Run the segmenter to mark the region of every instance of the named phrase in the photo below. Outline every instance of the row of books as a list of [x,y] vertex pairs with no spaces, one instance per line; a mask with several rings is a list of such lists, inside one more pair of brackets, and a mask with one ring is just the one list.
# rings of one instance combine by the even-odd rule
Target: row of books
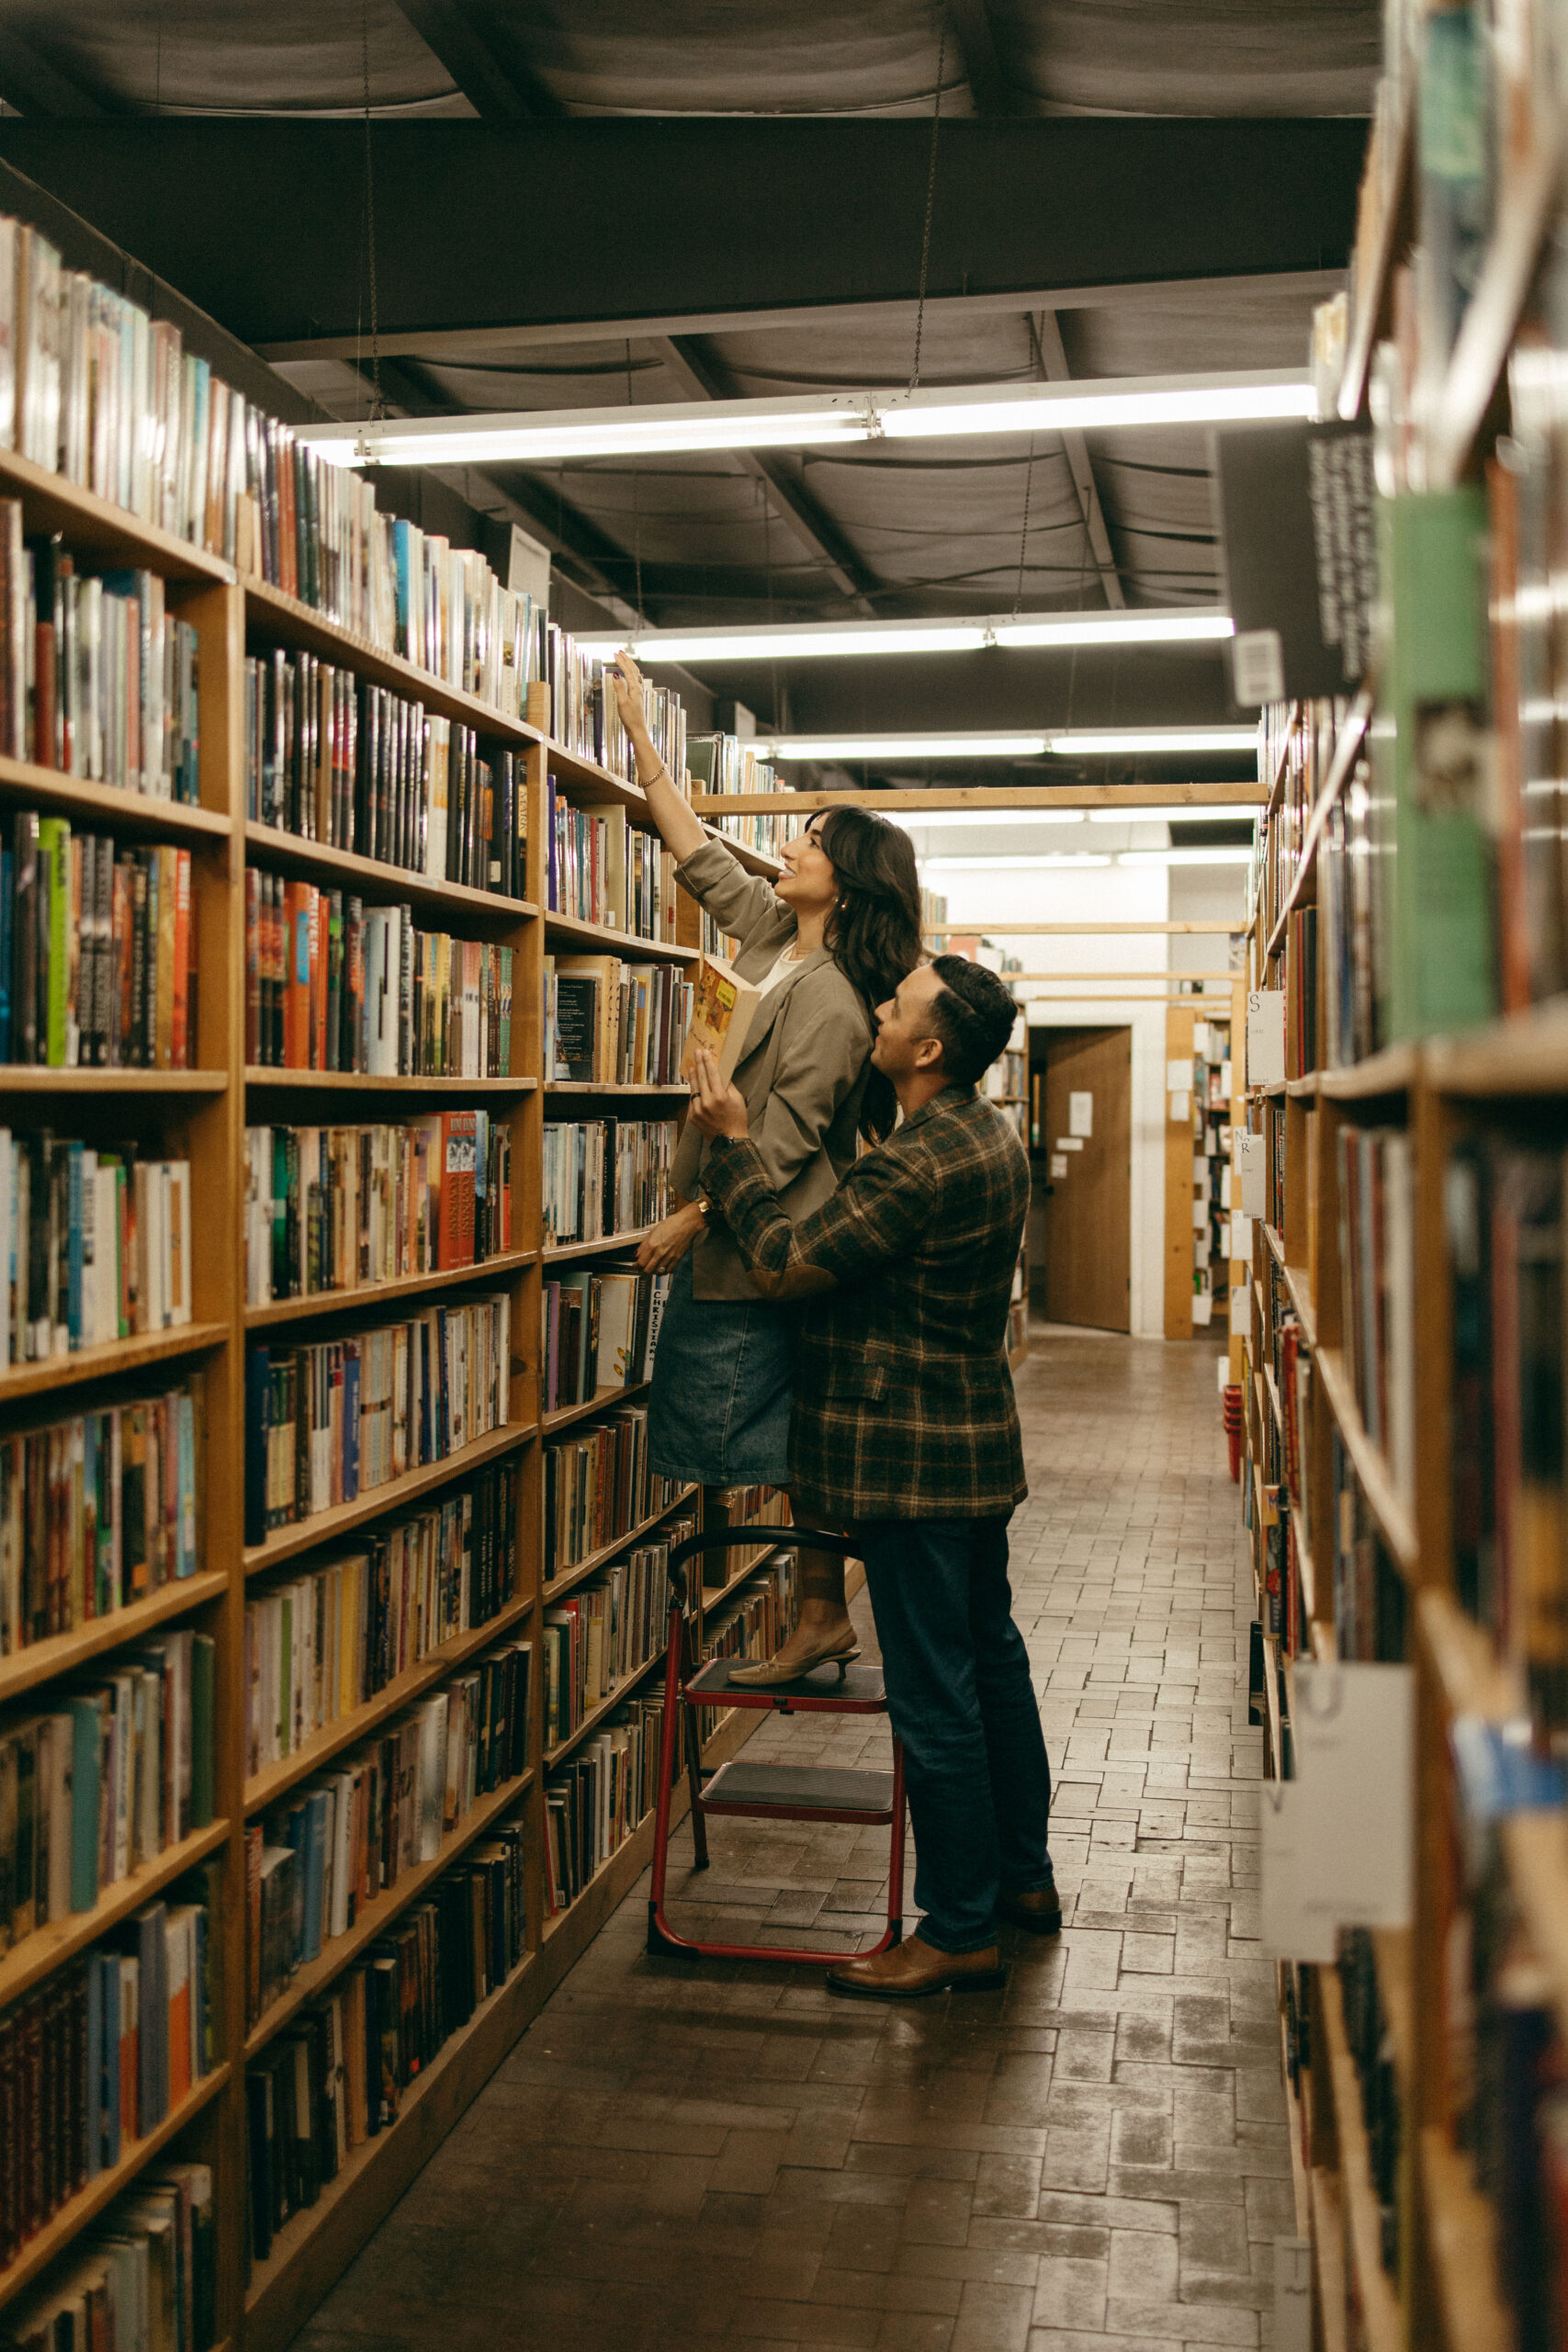
[[545,1443],[545,1578],[547,1586],[554,1577],[643,1525],[649,1518],[672,1505],[682,1495],[681,1482],[655,1474],[649,1466],[647,1408],[623,1406],[601,1421],[580,1427]]
[[1357,1126],[1347,1121],[1338,1132],[1338,1239],[1341,1277],[1342,1344],[1347,1370],[1366,1431],[1382,1452],[1400,1496],[1415,1502],[1416,1402],[1414,1170],[1409,1138],[1403,1129]]
[[213,1720],[215,1644],[184,1628],[164,1634],[114,1662],[104,1679],[62,1689],[46,1710],[0,1725],[0,1952],[43,1928],[94,1908],[104,1892],[213,1820]]
[[[764,1660],[774,1655],[794,1632],[799,1617],[800,1598],[797,1555],[787,1548],[775,1553],[750,1574],[739,1598],[711,1632],[705,1622],[704,1646],[708,1659]],[[724,1709],[705,1708],[697,1711],[698,1737],[705,1743]]]
[[1392,2281],[1400,2277],[1400,2175],[1404,2121],[1391,2034],[1380,1988],[1372,1937],[1365,1928],[1341,1928],[1337,1961],[1347,2042],[1359,2078],[1373,2195],[1378,2210],[1380,2263]]
[[546,1612],[541,1647],[545,1686],[545,1746],[547,1753],[561,1746],[619,1685],[659,1655],[664,1647],[670,1600],[668,1564],[671,1548],[695,1532],[695,1520],[678,1518],[668,1521],[657,1537],[629,1551],[625,1559],[615,1561]]
[[293,1974],[353,1928],[367,1905],[395,1888],[402,1875],[439,1860],[442,1845],[479,1800],[517,1779],[527,1766],[531,1646],[526,1642],[507,1644],[441,1689],[434,1690],[246,1829],[248,2023],[254,2027],[283,1992]]
[[[731,735],[715,732],[688,737],[687,761],[694,789],[704,794],[773,796],[790,788],[784,774],[759,757],[752,742]],[[717,830],[724,836],[765,855],[776,855],[780,843],[792,830],[790,818],[774,813],[730,814],[717,819]]]
[[[652,1809],[656,1801],[664,1713],[662,1690],[616,1708],[600,1731],[548,1779],[545,1799],[545,1903],[548,1917],[565,1911]],[[676,1770],[683,1759],[677,1749]]]
[[423,875],[520,899],[526,895],[527,789],[525,756],[504,749],[482,759],[476,730],[305,651],[274,650],[245,661],[247,817],[254,822]]
[[200,1388],[195,1378],[157,1396],[81,1413],[41,1427],[0,1438],[0,1655],[12,1655],[39,1641],[81,1628],[198,1571],[197,1471]]
[[[716,1532],[724,1529],[754,1529],[762,1544],[771,1539],[771,1532],[787,1527],[790,1522],[789,1497],[782,1490],[761,1483],[721,1489],[707,1488],[704,1498],[704,1532]],[[707,1591],[731,1584],[749,1564],[763,1557],[758,1546],[739,1544],[732,1550],[715,1549],[698,1555],[691,1569]]]
[[186,804],[198,803],[200,743],[197,639],[193,626],[166,612],[164,578],[146,570],[81,572],[58,535],[24,540],[21,502],[0,498],[0,750],[7,756],[116,788]]
[[[544,620],[540,632],[536,676],[548,689],[551,735],[562,746],[628,782],[637,781],[635,757],[621,718],[606,665],[556,624]],[[645,681],[645,718],[656,750],[671,777],[679,785],[687,768],[686,718],[678,693]]]
[[251,1067],[367,1073],[382,1077],[455,1076],[486,1078],[511,1074],[513,949],[415,928],[410,906],[365,906],[357,897],[252,867],[246,870],[246,1056]]
[[632,821],[620,803],[598,806],[567,798],[552,775],[546,793],[547,910],[580,922],[613,928],[651,941],[673,940],[675,906],[674,859],[655,832]]
[[101,1943],[0,2015],[0,2264],[11,2261],[70,2198],[121,2160],[122,2152],[154,2130],[214,2065],[209,1913],[217,1882],[206,1870],[172,1895],[143,1906],[118,1935]]
[[449,1457],[507,1422],[510,1369],[510,1297],[502,1292],[441,1305],[347,1339],[248,1349],[246,1363],[245,1541],[255,1545],[280,1527],[301,1523],[342,1503],[351,1502],[415,1468]]
[[218,2256],[211,2168],[205,2164],[178,2163],[143,2173],[33,2289],[0,2316],[0,2332],[8,2352],[85,2352],[85,2346],[104,2346],[107,2352],[210,2352],[217,2340]]
[[631,964],[611,956],[550,955],[544,959],[544,1067],[552,1078],[587,1084],[673,1084],[677,1081],[693,1006],[693,985],[673,964]]
[[1261,914],[1264,937],[1271,936],[1292,890],[1305,843],[1312,811],[1325,783],[1334,758],[1337,730],[1349,706],[1342,699],[1323,696],[1314,700],[1269,705],[1259,714],[1258,781],[1275,793],[1268,808],[1258,811],[1248,893],[1251,906]]
[[1330,1517],[1329,1521],[1336,1654],[1351,1661],[1398,1664],[1407,1659],[1409,1633],[1405,1579],[1389,1555],[1337,1428],[1330,1428]]
[[540,1408],[545,1414],[593,1398],[602,1388],[636,1386],[650,1378],[660,1326],[671,1280],[667,1274],[643,1274],[630,1263],[565,1272],[544,1283],[542,1295],[544,1327]]
[[674,1119],[631,1120],[606,1118],[582,1122],[546,1122],[543,1128],[542,1239],[546,1248],[636,1232],[669,1215],[672,1203],[671,1174],[679,1129]]
[[105,1151],[44,1131],[26,1136],[0,1127],[0,1364],[41,1362],[138,1334],[179,1327],[191,1320],[190,1163]]
[[73,834],[67,820],[23,809],[0,839],[0,1060],[57,1068],[192,1068],[197,1066],[197,927],[189,852],[166,845],[125,849],[118,857],[110,836]]
[[254,1126],[245,1129],[245,1299],[248,1306],[355,1291],[406,1278],[479,1264],[512,1249],[511,1131],[481,1109],[444,1113],[403,1123],[323,1126]]
[[1211,1326],[1217,1305],[1224,1315],[1229,1294],[1230,1238],[1227,1192],[1231,1147],[1231,1045],[1229,1023],[1194,1022],[1190,1114],[1193,1136],[1192,1273],[1191,1320],[1197,1329]]
[[519,1476],[515,1460],[491,1464],[471,1481],[371,1533],[343,1556],[248,1600],[245,1613],[245,1772],[248,1780],[294,1755],[449,1642],[492,1621],[513,1593]]
[[428,1898],[401,1916],[362,1960],[345,1971],[324,1998],[309,2006],[247,2071],[248,2255],[254,2263],[270,2256],[276,2235],[293,2217],[313,2206],[355,2150],[398,2121],[405,2094],[434,2061],[443,2046],[504,1983],[525,1956],[526,1928],[523,1830],[519,1822],[503,1821],[458,1864],[436,1878]]

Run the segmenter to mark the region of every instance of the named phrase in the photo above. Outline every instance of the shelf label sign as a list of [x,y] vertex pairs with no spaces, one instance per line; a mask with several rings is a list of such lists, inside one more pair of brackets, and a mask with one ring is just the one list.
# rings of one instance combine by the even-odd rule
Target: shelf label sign
[[1261,1785],[1261,1941],[1271,1957],[1319,1962],[1334,1958],[1336,1930],[1342,1927],[1402,1928],[1411,1924],[1414,1901],[1414,1675],[1405,1666],[1300,1660],[1287,1670],[1297,1778]]
[[1267,1212],[1265,1138],[1261,1136],[1237,1130],[1233,1133],[1235,1174],[1239,1182],[1241,1213],[1250,1217],[1264,1217]]

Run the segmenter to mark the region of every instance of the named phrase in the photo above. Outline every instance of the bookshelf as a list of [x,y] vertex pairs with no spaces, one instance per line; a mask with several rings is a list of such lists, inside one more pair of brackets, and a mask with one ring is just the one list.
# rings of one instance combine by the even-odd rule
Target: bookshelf
[[[1541,651],[1535,595],[1539,516],[1562,483],[1533,392],[1547,357],[1560,370],[1562,115],[1528,28],[1517,51],[1496,41],[1467,99],[1497,162],[1465,290],[1431,262],[1445,232],[1445,189],[1419,173],[1429,15],[1392,10],[1348,296],[1319,311],[1314,338],[1324,410],[1372,421],[1385,544],[1378,648],[1361,691],[1337,702],[1279,705],[1265,714],[1258,777],[1269,788],[1254,863],[1247,986],[1283,996],[1286,1080],[1247,1088],[1246,1120],[1267,1160],[1246,1284],[1246,1506],[1263,1639],[1265,1771],[1289,1769],[1291,1656],[1403,1659],[1416,1679],[1414,1925],[1346,1945],[1346,1965],[1280,1968],[1300,2214],[1314,2241],[1315,2340],[1404,2352],[1506,2352],[1553,2332],[1529,2290],[1561,2296],[1562,2257],[1552,2227],[1532,2236],[1535,2200],[1554,2211],[1562,2181],[1554,2100],[1540,2088],[1568,2034],[1568,1833],[1551,1628],[1563,1603],[1562,1449],[1551,1434],[1568,1344],[1557,1280],[1568,1067],[1559,827],[1540,832],[1542,777],[1555,793],[1562,741],[1530,705]],[[1432,843],[1404,662],[1430,635],[1430,594],[1447,579],[1468,591],[1473,634],[1444,656],[1472,663],[1499,794],[1484,827],[1458,804],[1442,916],[1432,916]],[[1391,2146],[1375,2069],[1358,2064],[1347,2016],[1371,1985],[1398,2106]],[[1424,527],[1450,531],[1429,569],[1407,560]],[[1282,1579],[1277,1638],[1269,1633],[1269,1574]],[[1506,2133],[1516,2162],[1477,2161]],[[1499,1758],[1513,1764],[1485,1798],[1484,1774]]]
[[[200,1064],[187,1069],[6,1067],[9,1123],[120,1137],[188,1161],[197,1217],[187,1323],[0,1369],[0,1442],[189,1377],[198,1383],[197,1557],[191,1573],[0,1655],[0,1736],[79,1679],[176,1627],[211,1637],[215,1660],[212,1819],[103,1888],[96,1902],[0,1949],[0,2020],[198,1868],[216,1871],[210,1922],[214,2063],[147,2132],[60,2207],[0,2270],[0,2315],[160,2156],[210,2164],[218,2238],[217,2343],[227,2352],[280,2352],[648,1863],[652,1817],[646,1815],[565,1910],[545,1918],[543,1826],[548,1777],[629,1694],[654,1689],[660,1648],[547,1756],[543,1747],[542,1613],[562,1595],[703,1498],[689,1487],[616,1541],[543,1584],[544,1444],[642,1394],[617,1387],[540,1419],[541,1296],[547,1264],[625,1255],[637,1234],[541,1248],[542,1148],[546,1108],[586,1117],[601,1095],[625,1116],[674,1115],[684,1088],[580,1085],[547,1080],[542,1065],[544,956],[554,944],[684,968],[694,957],[696,909],[677,904],[677,938],[648,941],[549,914],[544,862],[546,787],[651,827],[640,790],[550,738],[546,725],[513,718],[335,623],[321,611],[8,452],[0,452],[0,495],[20,501],[27,532],[62,531],[69,551],[160,575],[170,611],[195,628],[200,696],[199,798],[190,806],[76,779],[19,759],[0,759],[0,815],[31,808],[130,843],[175,844],[190,854]],[[501,1822],[524,1825],[526,1950],[406,2089],[396,2120],[355,2148],[314,2205],[287,2222],[246,2278],[247,2069]],[[307,651],[474,730],[483,754],[521,753],[526,780],[527,883],[521,898],[433,877],[256,823],[247,816],[244,658],[275,647]],[[500,1644],[531,1642],[528,1763],[461,1812],[431,1859],[400,1871],[247,2028],[247,1825]],[[509,948],[513,957],[510,1067],[490,1079],[364,1075],[246,1065],[246,865],[387,906],[410,905],[418,923]],[[398,1122],[478,1104],[506,1132],[511,1156],[511,1243],[478,1263],[246,1305],[246,1125]],[[504,1295],[511,1320],[503,1422],[454,1450],[250,1544],[245,1541],[246,1357],[249,1346],[300,1347],[483,1295]],[[433,1504],[502,1464],[516,1466],[516,1505],[495,1613],[440,1642],[276,1763],[246,1774],[246,1600],[343,1553],[343,1539]],[[714,1733],[705,1760],[724,1761],[761,1719],[741,1713]],[[778,870],[762,851],[741,848],[752,872]]]

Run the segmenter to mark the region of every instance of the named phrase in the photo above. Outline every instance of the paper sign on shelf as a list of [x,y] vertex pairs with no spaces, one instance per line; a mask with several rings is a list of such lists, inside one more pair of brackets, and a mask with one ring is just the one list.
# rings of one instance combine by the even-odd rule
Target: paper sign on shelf
[[1049,1177],[1054,1180],[1066,1177],[1068,1168],[1068,1161],[1065,1153],[1055,1153],[1050,1156],[1049,1166]]
[[1190,1059],[1168,1059],[1167,1071],[1167,1082],[1168,1091],[1190,1091],[1192,1080],[1192,1067]]
[[1221,1091],[1227,1102],[1231,1099],[1234,1091],[1233,1083],[1233,1062],[1227,1058],[1221,1065]]
[[1284,993],[1280,990],[1248,992],[1247,1032],[1247,1076],[1248,1087],[1260,1087],[1279,1083],[1284,1080]]
[[1206,1060],[1210,1059],[1210,1040],[1209,1024],[1205,1022],[1195,1022],[1193,1032],[1193,1057]]
[[1410,1667],[1297,1660],[1290,1670],[1290,1706],[1298,1778],[1291,1783],[1262,1785],[1262,1941],[1277,1959],[1316,1960],[1331,1955],[1335,1932],[1339,1927],[1401,1928],[1411,1924],[1414,1900],[1414,1675]]
[[1077,1137],[1091,1137],[1093,1131],[1093,1096],[1090,1091],[1069,1091],[1069,1135]]
[[1192,1221],[1194,1228],[1201,1230],[1206,1228],[1208,1222],[1208,1206],[1205,1201],[1195,1199],[1192,1204]]
[[1252,1219],[1243,1215],[1233,1215],[1230,1221],[1228,1254],[1232,1260],[1250,1260],[1253,1247]]
[[1230,1330],[1233,1337],[1249,1337],[1251,1329],[1248,1286],[1246,1283],[1232,1286],[1230,1293]]
[[1240,1209],[1248,1216],[1264,1217],[1267,1212],[1265,1137],[1238,1130],[1234,1135],[1235,1166],[1240,1180]]
[[1082,1137],[1074,1136],[1057,1136],[1052,1148],[1057,1153],[1071,1152],[1081,1152],[1084,1147]]
[[1170,1116],[1172,1121],[1186,1124],[1190,1123],[1190,1097],[1189,1091],[1172,1091],[1169,1096]]

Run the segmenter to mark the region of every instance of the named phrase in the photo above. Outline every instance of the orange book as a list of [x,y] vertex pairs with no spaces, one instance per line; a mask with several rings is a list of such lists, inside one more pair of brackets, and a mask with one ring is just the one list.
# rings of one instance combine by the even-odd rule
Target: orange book
[[310,947],[311,1037],[311,1067],[316,1069],[327,1069],[328,956],[328,899],[325,891],[316,890],[313,894]]
[[440,1175],[439,1270],[472,1265],[475,1258],[475,1204],[478,1121],[474,1111],[445,1113],[440,1122]]

